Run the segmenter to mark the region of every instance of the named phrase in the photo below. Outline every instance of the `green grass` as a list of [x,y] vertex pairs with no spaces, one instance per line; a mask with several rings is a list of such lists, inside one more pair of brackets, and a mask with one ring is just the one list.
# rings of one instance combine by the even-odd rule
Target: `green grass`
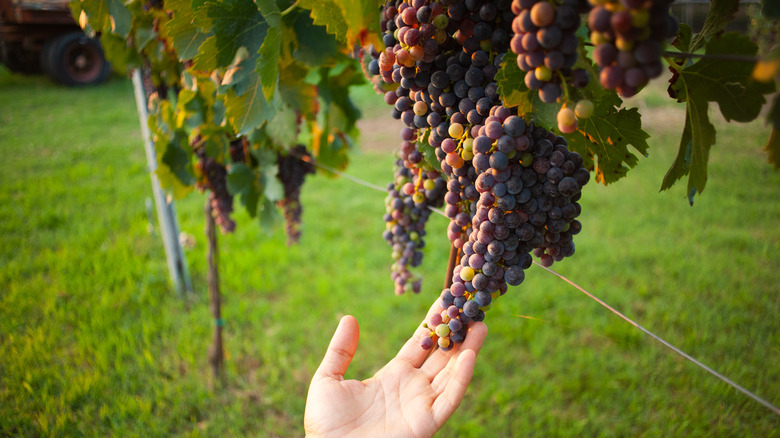
[[[225,386],[212,381],[206,357],[214,325],[208,311],[201,194],[193,194],[176,204],[183,230],[197,239],[187,255],[196,295],[183,301],[170,289],[160,237],[149,233],[145,201],[151,195],[130,83],[120,78],[95,88],[64,89],[39,78],[18,77],[0,70],[0,417],[0,435],[45,436],[300,436],[307,384],[341,315],[354,314],[361,323],[361,344],[347,378],[366,378],[387,362],[411,333],[443,282],[447,253],[444,217],[430,219],[423,295],[394,297],[389,277],[389,252],[381,238],[384,195],[345,179],[311,178],[304,189],[304,235],[299,246],[287,247],[281,226],[269,235],[240,211],[235,235],[220,236],[227,357]],[[582,200],[584,230],[577,238],[577,254],[554,268],[700,360],[776,404],[780,404],[780,233],[780,175],[768,166],[760,147],[769,132],[761,123],[730,126],[718,122],[718,144],[712,151],[709,184],[693,208],[688,206],[682,186],[658,194],[661,178],[675,155],[681,118],[668,115],[669,104],[653,114],[651,154],[624,181],[607,187],[590,184]],[[495,304],[486,321],[490,331],[466,398],[439,435],[464,437],[563,436],[780,436],[780,417],[675,355],[555,277],[534,266],[524,283]],[[385,152],[356,153],[348,172],[382,186],[392,176],[392,157]]]

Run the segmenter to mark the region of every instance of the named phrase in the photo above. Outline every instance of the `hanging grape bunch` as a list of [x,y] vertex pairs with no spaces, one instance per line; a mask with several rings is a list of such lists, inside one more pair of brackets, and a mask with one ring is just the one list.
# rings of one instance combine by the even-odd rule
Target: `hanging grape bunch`
[[575,33],[581,24],[580,13],[587,12],[588,4],[578,0],[564,0],[558,5],[550,1],[528,0],[515,0],[512,4],[512,11],[517,14],[512,23],[513,36],[511,42],[511,50],[517,55],[517,66],[526,73],[525,84],[530,90],[538,90],[540,99],[546,103],[554,103],[562,95],[562,87],[567,83],[576,88],[583,88],[589,81],[589,75],[585,69],[573,69],[577,59],[577,50],[580,44]]
[[394,263],[391,268],[393,280],[396,286],[395,292],[399,295],[409,290],[418,294],[421,289],[421,278],[410,271],[409,267],[416,267],[421,263],[423,255],[421,251],[424,246],[425,225],[431,213],[429,206],[441,206],[445,183],[437,172],[425,172],[420,169],[404,167],[402,159],[397,159],[394,182],[388,184],[388,195],[386,199],[386,214],[384,218],[388,228],[382,236],[392,245]]
[[670,4],[675,0],[590,0],[595,6],[588,14],[588,26],[590,30],[590,39],[594,46],[593,57],[599,68],[599,81],[604,88],[616,90],[623,97],[633,96],[651,79],[659,76],[663,70],[661,59],[665,41],[677,34],[678,22],[669,12]]
[[451,273],[451,286],[441,292],[442,311],[426,322],[431,334],[422,338],[422,348],[449,348],[464,340],[468,321],[482,321],[493,300],[523,281],[535,255],[543,267],[574,254],[573,236],[581,230],[579,198],[591,176],[580,155],[568,150],[566,139],[534,123],[534,115],[503,106],[495,79],[504,54],[511,49],[517,56],[517,65],[525,74],[525,83],[544,103],[561,105],[557,115],[557,127],[564,135],[576,131],[578,118],[591,117],[595,104],[586,98],[570,102],[590,80],[586,69],[574,67],[583,51],[577,33],[582,23],[581,14],[587,14],[601,84],[623,95],[632,95],[660,72],[662,43],[677,26],[668,14],[670,0],[390,0],[383,5],[380,22],[385,49],[380,52],[371,49],[367,69],[384,93],[385,102],[393,107],[392,116],[402,121],[401,144],[394,182],[388,185],[385,238],[393,249],[392,277],[398,293],[421,290],[421,279],[409,270],[421,263],[426,223],[430,215],[429,207],[445,203],[444,214],[451,220],[446,232],[459,260]]

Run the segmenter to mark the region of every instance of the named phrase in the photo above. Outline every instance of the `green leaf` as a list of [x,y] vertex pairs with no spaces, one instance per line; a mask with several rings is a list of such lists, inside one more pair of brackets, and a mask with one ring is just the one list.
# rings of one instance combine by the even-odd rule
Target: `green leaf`
[[[504,56],[500,68],[495,76],[498,92],[502,99],[504,106],[509,108],[517,106],[521,108],[525,108],[531,105],[530,91],[524,83],[525,74],[517,65],[517,55],[511,52],[507,52]],[[527,111],[520,111],[523,114]]]
[[261,197],[261,191],[260,176],[250,167],[242,163],[232,163],[229,167],[226,182],[228,190],[234,197],[240,195],[240,199],[250,217],[256,217],[258,202]]
[[240,51],[234,62],[228,70],[229,74],[225,75],[221,88],[223,95],[226,117],[237,134],[248,134],[274,116],[274,109],[265,98],[263,94],[259,76],[255,70],[256,58],[252,57],[243,58]]
[[300,111],[302,117],[309,117],[314,115],[317,111],[317,102],[318,92],[316,86],[304,82],[309,70],[296,63],[289,63],[281,70],[280,75],[279,91],[281,95],[281,100]]
[[281,29],[277,26],[269,28],[265,39],[259,51],[259,55],[257,61],[257,69],[265,98],[269,101],[273,99],[279,78],[279,58],[281,47]]
[[121,0],[72,0],[70,6],[74,11],[80,10],[84,12],[88,19],[88,24],[94,32],[105,33],[114,33],[125,38],[128,36],[132,23],[132,16],[130,12]]
[[284,187],[280,180],[277,178],[278,171],[278,167],[275,162],[267,162],[260,166],[263,177],[264,185],[264,194],[267,199],[273,202],[279,201],[284,198]]
[[274,203],[267,198],[263,200],[263,208],[259,212],[258,216],[260,225],[263,230],[270,234],[271,232],[279,221],[281,219]]
[[209,71],[230,65],[240,47],[245,47],[250,54],[256,54],[264,40],[269,26],[252,0],[227,0],[223,1],[207,0],[202,7],[207,13],[213,27],[209,29],[213,34],[199,47],[199,53],[193,60],[195,69]]
[[185,61],[195,58],[198,54],[198,49],[205,40],[211,36],[211,33],[202,33],[196,23],[196,19],[195,8],[191,7],[192,2],[189,0],[166,0],[165,4],[165,8],[172,13],[172,18],[163,25],[160,30],[161,35],[169,39],[177,53],[180,60]]
[[333,35],[328,33],[325,26],[314,25],[311,15],[301,13],[296,15],[293,27],[294,33],[297,38],[297,43],[293,50],[293,56],[299,61],[307,66],[317,68],[323,65],[331,65],[331,59],[338,57],[340,45]]
[[679,28],[672,45],[682,52],[688,52],[691,43],[692,35],[692,29],[688,24],[684,23],[680,23]]
[[346,41],[349,48],[357,44],[363,47],[372,44],[380,50],[383,46],[382,41],[378,36],[381,33],[379,16],[380,12],[380,6],[384,2],[360,0],[339,0],[337,3],[342,9],[347,26],[347,32]]
[[298,117],[295,108],[282,104],[276,112],[274,117],[269,123],[266,131],[270,139],[277,145],[287,147],[291,146],[296,140],[298,128],[297,124]]
[[279,27],[281,23],[281,14],[279,8],[274,0],[255,0],[256,4],[262,15],[267,22],[271,27]]
[[713,37],[723,31],[726,25],[732,21],[739,7],[739,0],[711,0],[708,13],[701,31],[692,40],[688,51],[695,52]]
[[649,147],[647,143],[649,136],[641,127],[641,116],[636,108],[625,109],[617,109],[608,102],[599,102],[591,117],[579,120],[578,133],[567,137],[569,141],[569,147],[585,157],[593,156],[594,166],[597,181],[607,184],[617,181],[639,162],[637,158],[628,148],[629,144],[645,157]]
[[[686,93],[695,89],[696,97],[711,102],[717,102],[723,115],[727,121],[735,120],[741,122],[747,122],[755,119],[766,101],[763,95],[774,90],[774,85],[757,82],[751,79],[754,64],[713,57],[702,59],[680,71],[680,78],[675,86],[684,88]],[[706,44],[706,54],[713,56],[735,54],[753,57],[757,52],[757,46],[746,36],[731,32],[712,39]]]
[[689,90],[687,92],[688,100],[686,110],[686,117],[684,130],[677,158],[667,173],[662,184],[662,190],[668,189],[676,181],[688,173],[689,177],[687,189],[690,194],[694,190],[700,193],[704,190],[707,180],[707,166],[710,148],[716,142],[716,131],[709,119],[707,111],[709,105],[706,99],[697,95],[701,92],[697,89]]
[[326,27],[328,33],[333,35],[341,42],[345,42],[347,39],[348,26],[341,8],[332,0],[299,0],[298,5],[303,8],[311,10],[310,15],[315,25],[321,25]]
[[423,156],[424,160],[435,170],[442,173],[441,165],[435,153],[435,148],[431,146],[426,142],[424,143],[418,143],[418,148]]
[[713,38],[707,43],[705,53],[714,57],[702,59],[680,70],[678,79],[671,87],[681,101],[686,101],[686,122],[677,157],[664,178],[661,189],[666,190],[685,175],[689,175],[687,190],[691,197],[696,193],[701,193],[706,186],[709,151],[716,141],[716,131],[708,116],[709,102],[717,102],[721,112],[727,121],[747,122],[757,118],[765,102],[764,95],[774,90],[774,83],[763,83],[752,80],[753,63],[735,62],[719,55],[735,54],[754,56],[758,48],[745,36],[735,33],[727,33]]

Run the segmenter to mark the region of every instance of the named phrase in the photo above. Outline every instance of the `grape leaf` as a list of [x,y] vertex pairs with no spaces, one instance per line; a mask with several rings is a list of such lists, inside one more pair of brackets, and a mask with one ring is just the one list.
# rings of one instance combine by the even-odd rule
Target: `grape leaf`
[[281,72],[279,90],[283,101],[300,111],[302,117],[313,117],[316,113],[318,108],[317,93],[317,89],[314,85],[304,82],[309,70],[297,63],[293,62],[285,65]]
[[524,81],[525,73],[517,65],[517,55],[511,52],[507,52],[504,56],[499,69],[495,76],[498,92],[502,99],[504,106],[509,108],[530,105],[529,90]]
[[69,5],[74,14],[82,12],[88,17],[88,24],[92,32],[103,33],[114,33],[126,39],[131,29],[133,19],[130,12],[121,0],[72,0]]
[[266,198],[263,202],[263,208],[259,212],[258,218],[262,229],[263,229],[270,234],[271,231],[279,221],[280,219],[278,210],[275,208],[275,204]]
[[673,39],[672,45],[682,52],[688,52],[691,43],[692,35],[692,30],[689,24],[684,23],[680,23],[679,28],[676,35],[674,41]]
[[711,0],[708,13],[701,31],[697,35],[693,37],[688,51],[695,52],[704,45],[714,36],[723,31],[726,25],[732,21],[739,7],[739,0]]
[[272,120],[268,124],[266,132],[274,144],[287,147],[291,146],[295,141],[298,129],[297,114],[294,108],[283,104],[277,110]]
[[597,181],[607,184],[614,182],[626,175],[629,169],[635,167],[638,162],[637,157],[627,149],[630,144],[645,157],[649,147],[647,143],[649,136],[641,127],[641,116],[636,108],[624,109],[617,109],[609,102],[598,102],[592,116],[586,119],[579,119],[578,133],[567,137],[570,148],[576,151],[585,157],[592,156]]
[[345,42],[347,38],[348,26],[341,9],[333,0],[299,0],[298,5],[303,8],[311,10],[310,15],[315,25],[321,25],[326,27],[327,32],[335,36],[338,41]]
[[227,0],[223,1],[207,0],[201,8],[207,12],[212,24],[212,29],[204,29],[213,33],[199,48],[199,53],[193,60],[195,70],[210,71],[230,65],[239,47],[245,47],[250,54],[256,54],[263,42],[269,27],[254,2],[250,0]]
[[385,2],[360,0],[340,0],[336,3],[342,10],[345,21],[347,25],[347,30],[346,41],[349,48],[357,44],[362,47],[372,44],[379,50],[382,50],[384,46],[381,39],[377,36],[380,34],[380,22],[378,18],[380,13],[380,7]]
[[765,102],[764,94],[774,91],[774,83],[762,83],[751,79],[753,63],[737,62],[716,55],[740,53],[749,56],[755,55],[757,48],[747,37],[736,33],[728,33],[711,39],[706,46],[706,54],[716,57],[702,59],[680,70],[677,79],[670,88],[676,93],[678,100],[686,102],[686,115],[685,126],[677,157],[664,178],[660,190],[666,190],[685,175],[689,175],[687,190],[691,199],[695,193],[701,193],[706,186],[709,149],[715,144],[716,131],[709,119],[708,112],[709,102],[717,102],[724,117],[729,121],[747,122],[756,118]]
[[[717,102],[723,115],[727,121],[735,120],[741,122],[747,122],[755,119],[766,101],[763,95],[775,90],[774,85],[751,80],[754,63],[741,62],[713,57],[702,59],[680,71],[680,80],[685,83],[683,87],[687,90],[694,88],[698,90],[698,97],[713,102]],[[730,32],[710,40],[706,46],[706,54],[713,56],[735,54],[754,56],[757,52],[757,46],[746,36],[734,32]]]
[[260,12],[263,17],[271,27],[279,27],[281,23],[281,14],[279,8],[274,0],[255,0],[257,6]]
[[231,195],[236,196],[240,196],[240,199],[250,217],[255,217],[257,213],[257,208],[262,192],[262,188],[259,175],[250,167],[243,163],[231,163],[228,169],[228,173],[226,181],[227,188]]
[[284,186],[277,176],[278,172],[278,167],[275,160],[271,161],[262,162],[259,167],[260,167],[263,178],[264,185],[264,189],[263,193],[266,199],[275,202],[284,198]]
[[183,61],[191,59],[197,56],[199,47],[212,34],[201,32],[195,22],[195,13],[191,0],[166,0],[165,5],[166,9],[172,13],[172,18],[161,26],[160,32],[162,36],[168,39],[176,51],[179,59]]
[[248,54],[245,49],[237,51],[236,58],[227,71],[220,88],[224,98],[226,115],[228,120],[238,134],[247,134],[273,117],[274,107],[265,99],[260,82],[260,78],[255,69],[256,57]]
[[264,95],[267,100],[272,100],[276,89],[279,78],[279,58],[281,47],[281,31],[279,26],[271,26],[268,31],[262,45],[259,50],[257,61],[257,70]]
[[294,34],[297,38],[297,43],[294,48],[293,55],[296,59],[310,67],[316,67],[332,64],[330,60],[335,58],[339,53],[340,45],[332,35],[327,32],[325,26],[314,25],[312,18],[307,14],[297,14],[293,26]]

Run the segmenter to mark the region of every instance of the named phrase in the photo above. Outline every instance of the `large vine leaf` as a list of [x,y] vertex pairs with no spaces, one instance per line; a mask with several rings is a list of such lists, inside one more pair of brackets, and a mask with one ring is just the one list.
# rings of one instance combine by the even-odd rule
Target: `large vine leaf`
[[732,21],[739,8],[739,0],[711,0],[708,13],[701,31],[693,38],[688,49],[691,52],[695,52],[714,36],[723,31],[726,25]]
[[380,50],[384,47],[382,41],[378,36],[381,32],[378,18],[380,12],[380,8],[384,2],[365,0],[340,0],[336,3],[341,7],[347,26],[346,42],[349,48],[357,44],[363,47],[371,43]]
[[245,48],[241,48],[224,76],[220,89],[225,103],[225,110],[227,118],[237,134],[248,134],[274,116],[274,108],[265,98],[263,94],[259,76],[255,68],[257,60],[257,55],[251,55]]
[[269,27],[253,0],[227,0],[223,1],[207,0],[199,9],[205,10],[211,22],[211,29],[204,29],[202,31],[214,33],[199,47],[199,53],[193,60],[195,69],[205,71],[212,71],[218,68],[229,67],[240,47],[245,47],[250,54],[257,54],[266,36]]
[[717,102],[721,112],[726,119],[745,122],[755,119],[766,101],[763,95],[774,91],[774,82],[764,83],[752,80],[753,63],[737,62],[719,55],[737,53],[748,56],[754,56],[758,47],[745,36],[735,33],[728,33],[711,39],[706,46],[706,54],[712,56],[700,60],[680,70],[675,81],[670,88],[678,96],[678,100],[686,102],[686,115],[685,126],[677,157],[662,182],[661,190],[666,190],[685,175],[689,175],[687,190],[690,198],[696,193],[701,193],[706,185],[709,150],[716,142],[716,131],[708,116],[709,102]]
[[232,163],[229,167],[226,181],[228,191],[234,196],[239,196],[242,203],[245,207],[250,217],[255,217],[257,213],[258,201],[261,199],[263,190],[261,177],[253,168],[241,163]]
[[628,150],[628,145],[632,146],[645,157],[649,147],[647,143],[649,136],[641,127],[641,116],[636,108],[616,108],[609,101],[598,102],[593,116],[579,121],[578,133],[568,137],[569,147],[584,156],[593,156],[596,180],[605,184],[614,182],[626,175],[629,169],[635,167],[638,162],[637,157]]
[[[102,33],[113,33],[127,39],[131,29],[133,18],[131,13],[121,0],[72,0],[69,5],[74,14],[83,14],[87,16],[89,26],[93,32]],[[83,22],[80,18],[78,22]]]
[[160,34],[168,39],[176,51],[180,60],[184,61],[195,58],[198,54],[198,50],[202,43],[213,34],[202,32],[197,24],[197,17],[195,10],[202,6],[204,0],[167,0],[165,3],[166,10],[170,11],[172,15],[171,19],[163,24],[160,29]]
[[274,26],[269,29],[264,42],[259,51],[256,65],[265,98],[269,100],[273,99],[274,95],[279,79],[279,59],[281,47],[281,31],[279,26]]
[[292,33],[297,40],[292,53],[295,59],[308,66],[316,68],[323,65],[331,65],[340,52],[340,45],[333,35],[328,33],[325,26],[315,25],[311,16],[307,14],[297,14],[291,27]]
[[325,26],[328,33],[334,35],[339,42],[347,42],[348,25],[341,9],[333,0],[299,0],[298,5],[303,8],[307,9],[311,11],[310,15],[315,25]]

